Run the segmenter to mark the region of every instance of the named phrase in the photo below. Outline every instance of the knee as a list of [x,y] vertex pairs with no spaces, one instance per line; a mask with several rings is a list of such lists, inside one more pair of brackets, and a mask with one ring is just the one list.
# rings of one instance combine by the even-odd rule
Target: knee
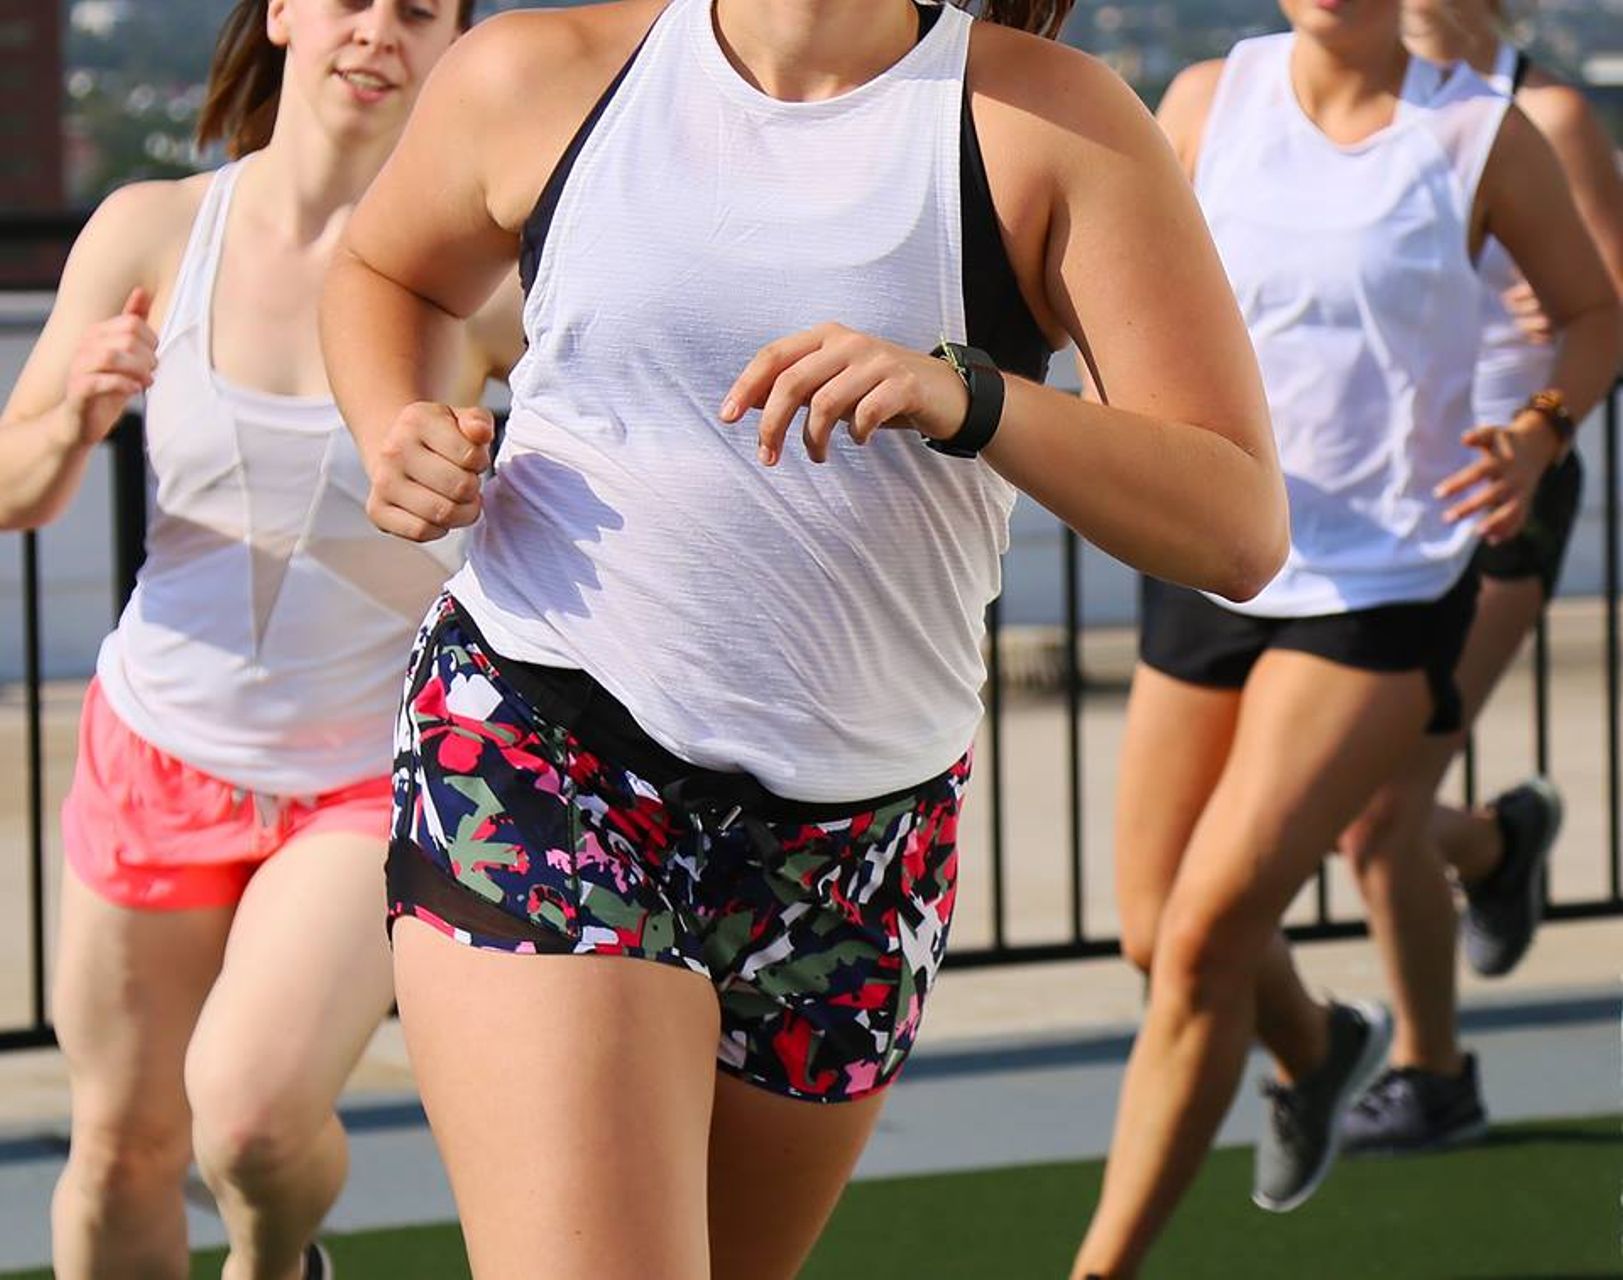
[[1143,974],[1148,975],[1152,969],[1161,913],[1158,907],[1147,909],[1123,909],[1121,916],[1121,934],[1120,939],[1123,957]]
[[200,1167],[211,1183],[224,1182],[234,1186],[253,1186],[272,1179],[299,1162],[318,1135],[328,1114],[298,1096],[296,1090],[277,1089],[256,1078],[251,1068],[243,1064],[234,1069],[223,1063],[188,1061],[186,1074],[187,1094],[192,1106],[192,1142]]
[[91,1203],[109,1211],[180,1191],[192,1155],[185,1121],[178,1117],[170,1122],[123,1117],[91,1119],[76,1117],[71,1135],[66,1183]]
[[1390,875],[1393,867],[1402,858],[1419,855],[1414,847],[1423,838],[1425,816],[1429,815],[1431,798],[1405,794],[1387,794],[1375,798],[1346,829],[1338,842],[1338,847],[1362,885],[1377,886]]
[[1173,902],[1162,917],[1154,949],[1153,988],[1192,1013],[1231,1006],[1254,988],[1261,959],[1274,927],[1270,922],[1254,921],[1242,909],[1214,909],[1204,904],[1191,907]]

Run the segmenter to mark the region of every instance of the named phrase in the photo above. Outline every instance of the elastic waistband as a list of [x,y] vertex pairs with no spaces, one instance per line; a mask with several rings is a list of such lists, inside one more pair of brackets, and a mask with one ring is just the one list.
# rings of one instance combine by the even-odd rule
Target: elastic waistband
[[666,804],[694,815],[716,814],[722,828],[743,814],[771,823],[818,823],[850,818],[911,799],[937,784],[950,770],[900,791],[841,802],[801,801],[776,795],[747,772],[703,769],[679,758],[647,734],[624,705],[585,670],[544,666],[504,657],[491,646],[460,602],[448,595],[450,620],[478,646],[504,682],[525,701],[540,719],[564,728],[593,753],[630,770],[657,786]]

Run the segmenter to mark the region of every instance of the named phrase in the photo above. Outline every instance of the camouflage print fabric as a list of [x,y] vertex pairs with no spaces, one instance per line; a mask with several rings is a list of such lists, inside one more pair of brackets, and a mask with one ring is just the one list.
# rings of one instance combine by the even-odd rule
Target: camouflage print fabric
[[[969,773],[968,756],[903,800],[851,817],[812,823],[771,824],[746,817],[718,833],[699,830],[664,803],[654,784],[591,753],[567,730],[539,719],[442,600],[420,634],[398,726],[392,859],[424,858],[478,899],[462,920],[442,901],[392,900],[391,919],[410,914],[469,946],[510,951],[636,956],[685,968],[713,982],[721,1009],[720,1068],[781,1095],[828,1102],[858,1099],[890,1082],[913,1046],[924,1001],[942,960],[955,895],[957,818]],[[519,928],[492,928],[491,904]]]

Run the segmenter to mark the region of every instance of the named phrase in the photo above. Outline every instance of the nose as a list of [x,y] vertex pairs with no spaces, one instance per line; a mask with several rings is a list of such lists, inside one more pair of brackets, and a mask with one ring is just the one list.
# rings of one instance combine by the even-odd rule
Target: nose
[[355,36],[358,42],[371,48],[391,50],[397,47],[400,38],[401,26],[393,0],[374,0],[359,14]]

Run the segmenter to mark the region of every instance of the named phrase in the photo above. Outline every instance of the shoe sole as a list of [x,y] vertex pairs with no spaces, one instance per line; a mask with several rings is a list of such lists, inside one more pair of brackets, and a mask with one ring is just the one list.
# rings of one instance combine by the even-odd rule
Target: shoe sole
[[1520,950],[1503,965],[1487,968],[1470,967],[1480,976],[1492,978],[1507,976],[1517,967],[1530,949],[1544,915],[1544,899],[1549,857],[1564,822],[1564,803],[1559,792],[1549,780],[1541,775],[1536,775],[1523,785],[1535,792],[1548,807],[1552,815],[1549,827],[1535,854],[1535,866],[1527,883],[1528,909],[1532,921],[1527,941]]
[[1298,1192],[1288,1198],[1277,1200],[1254,1190],[1252,1198],[1254,1204],[1265,1211],[1281,1214],[1293,1211],[1313,1196],[1333,1168],[1342,1148],[1342,1124],[1346,1113],[1371,1085],[1384,1067],[1393,1036],[1393,1025],[1389,1012],[1382,1006],[1369,1002],[1353,1002],[1351,1006],[1364,1017],[1372,1032],[1331,1111],[1329,1139],[1324,1157],[1309,1179]]
[[1486,1137],[1491,1127],[1490,1121],[1486,1117],[1451,1131],[1447,1134],[1424,1143],[1405,1145],[1388,1144],[1356,1147],[1343,1146],[1342,1154],[1350,1159],[1400,1159],[1406,1156],[1415,1156],[1438,1153],[1477,1142]]

